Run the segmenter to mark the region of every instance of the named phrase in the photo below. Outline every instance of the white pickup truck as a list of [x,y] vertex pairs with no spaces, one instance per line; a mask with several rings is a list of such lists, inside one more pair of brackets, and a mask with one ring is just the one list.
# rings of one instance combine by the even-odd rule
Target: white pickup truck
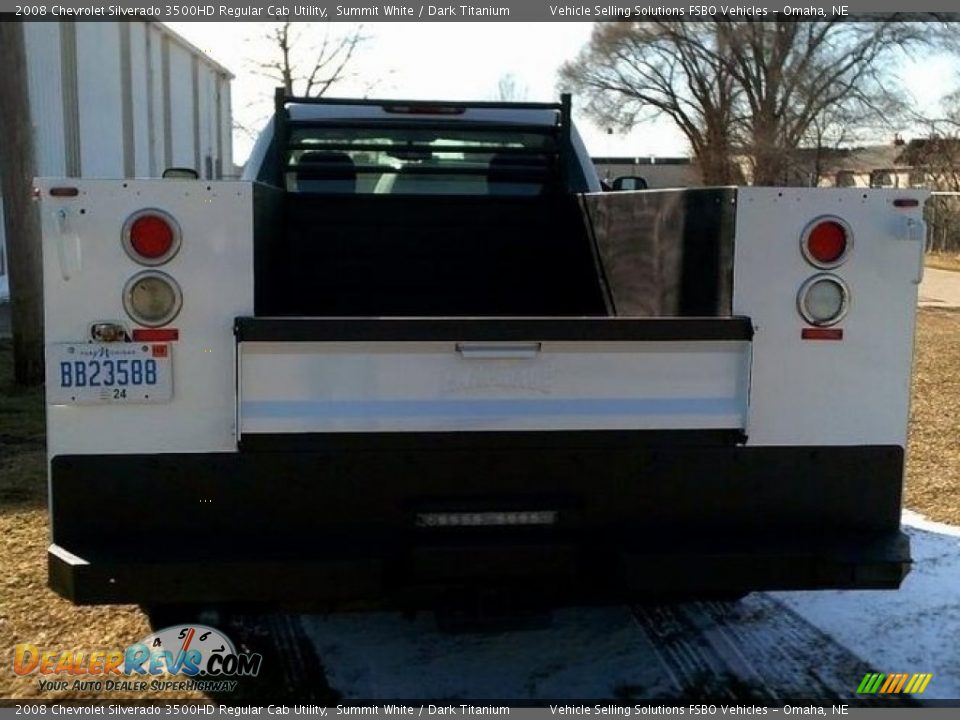
[[909,542],[899,527],[917,291],[924,243],[923,190],[716,188],[604,192],[570,119],[569,97],[556,104],[295,99],[278,94],[276,112],[256,146],[242,181],[39,179],[43,221],[51,513],[50,584],[75,603],[306,602],[324,605],[428,606],[452,595],[502,593],[551,603],[616,601],[664,593],[739,594],[760,589],[897,588],[910,566]]

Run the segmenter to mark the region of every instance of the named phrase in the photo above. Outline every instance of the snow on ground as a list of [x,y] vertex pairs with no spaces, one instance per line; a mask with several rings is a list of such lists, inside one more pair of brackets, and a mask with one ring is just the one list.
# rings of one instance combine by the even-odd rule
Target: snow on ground
[[[556,611],[552,625],[542,629],[475,634],[440,633],[431,614],[422,614],[411,620],[394,613],[301,616],[300,622],[323,664],[330,686],[347,698],[594,699],[683,697],[686,692],[663,659],[679,652],[682,663],[711,670],[740,655],[730,667],[744,683],[767,689],[776,697],[850,697],[866,672],[931,672],[934,676],[922,699],[960,699],[960,528],[932,523],[913,513],[905,513],[904,524],[912,539],[914,566],[900,591],[870,591],[757,593],[734,605],[695,603],[668,609],[645,632],[631,608],[574,608]],[[683,636],[680,646],[671,647],[671,637]],[[744,663],[750,672],[735,672]]]
[[899,591],[843,591],[776,593],[772,595],[872,665],[876,672],[931,672],[934,676],[924,694],[923,699],[960,699],[960,528],[932,522],[915,513],[905,511],[903,521],[912,543],[913,568]]
[[423,614],[410,621],[392,613],[357,615],[305,616],[302,620],[307,635],[313,640],[326,672],[329,685],[349,698],[420,699],[424,698],[517,699],[533,698],[608,699],[613,697],[658,696],[670,690],[650,661],[654,652],[626,607],[616,608],[580,608],[558,611],[550,627],[539,630],[475,634],[439,633],[431,616]]

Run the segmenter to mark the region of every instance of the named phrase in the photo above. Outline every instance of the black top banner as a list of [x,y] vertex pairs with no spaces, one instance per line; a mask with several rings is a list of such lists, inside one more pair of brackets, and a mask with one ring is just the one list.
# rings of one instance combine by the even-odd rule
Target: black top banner
[[[0,13],[7,19],[72,21],[121,20],[203,21],[294,21],[371,22],[556,21],[614,21],[655,19],[694,20],[721,17],[733,20],[872,20],[883,14],[908,12],[905,0],[843,0],[835,3],[813,2],[686,3],[620,2],[559,2],[520,0],[496,0],[466,3],[375,2],[371,0],[344,0],[337,2],[267,0],[221,3],[189,2],[152,2],[148,0],[129,0],[125,2],[89,0],[0,0]],[[919,7],[908,8],[910,20],[960,20],[955,0],[922,0]]]

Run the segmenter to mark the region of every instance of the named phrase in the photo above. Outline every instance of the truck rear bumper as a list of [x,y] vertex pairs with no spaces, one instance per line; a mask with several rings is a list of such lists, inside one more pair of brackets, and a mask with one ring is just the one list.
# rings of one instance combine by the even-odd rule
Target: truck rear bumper
[[[733,593],[768,589],[897,588],[910,567],[909,540],[899,529],[903,451],[898,447],[743,447],[726,433],[488,433],[417,436],[335,436],[265,439],[238,453],[157,455],[58,456],[52,462],[53,543],[49,552],[50,585],[76,603],[309,602],[324,606],[368,604],[399,607],[425,607],[450,594],[506,592],[550,603],[616,602],[659,595]],[[537,525],[468,525],[478,519],[496,523],[537,518]]]
[[838,539],[793,545],[732,548],[687,547],[654,553],[608,547],[599,554],[569,545],[510,545],[495,550],[490,547],[420,548],[402,558],[350,556],[322,557],[227,557],[195,559],[129,558],[106,556],[81,558],[54,544],[49,549],[50,586],[60,594],[78,604],[127,603],[309,603],[328,608],[357,607],[423,608],[450,600],[452,593],[503,595],[523,601],[554,605],[612,603],[658,598],[734,596],[755,590],[822,589],[896,589],[909,570],[909,538],[899,532],[881,536]]

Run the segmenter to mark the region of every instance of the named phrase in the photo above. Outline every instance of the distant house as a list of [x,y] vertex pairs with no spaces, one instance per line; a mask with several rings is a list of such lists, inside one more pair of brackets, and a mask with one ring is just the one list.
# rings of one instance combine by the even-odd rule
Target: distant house
[[922,172],[917,172],[912,164],[904,159],[905,144],[898,142],[888,145],[880,145],[833,150],[822,162],[817,183],[820,187],[897,188],[917,187],[924,185],[924,176]]

